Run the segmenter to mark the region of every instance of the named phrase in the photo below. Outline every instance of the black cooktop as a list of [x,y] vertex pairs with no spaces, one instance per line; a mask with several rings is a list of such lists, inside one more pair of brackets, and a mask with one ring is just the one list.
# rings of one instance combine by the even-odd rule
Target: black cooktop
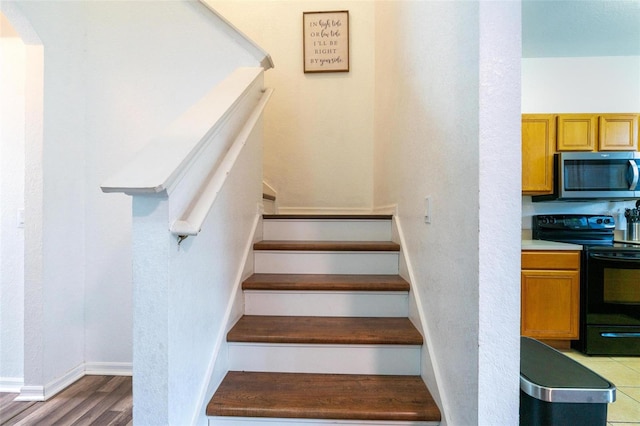
[[532,239],[554,241],[575,244],[591,247],[596,247],[604,249],[608,248],[612,251],[619,250],[640,251],[640,241],[635,242],[616,240],[614,236],[615,224],[614,217],[607,215],[590,215],[570,214],[562,215],[536,215],[532,217]]

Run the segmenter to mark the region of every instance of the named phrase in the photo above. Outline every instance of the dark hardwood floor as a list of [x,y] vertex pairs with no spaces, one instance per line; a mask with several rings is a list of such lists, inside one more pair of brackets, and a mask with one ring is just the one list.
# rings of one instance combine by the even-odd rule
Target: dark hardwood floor
[[0,393],[0,425],[44,425],[76,426],[83,425],[132,425],[132,382],[131,377],[123,376],[85,376],[45,402],[13,402],[17,394],[10,393]]

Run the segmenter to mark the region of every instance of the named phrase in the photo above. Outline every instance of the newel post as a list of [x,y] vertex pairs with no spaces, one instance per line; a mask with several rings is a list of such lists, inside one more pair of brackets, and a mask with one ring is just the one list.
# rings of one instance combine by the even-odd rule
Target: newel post
[[133,418],[136,425],[152,425],[169,424],[169,317],[170,251],[177,243],[171,234],[167,232],[169,219],[169,199],[164,191],[159,194],[134,195],[132,202],[133,218],[132,233],[133,293],[134,308],[133,323],[133,391],[136,402],[133,409]]

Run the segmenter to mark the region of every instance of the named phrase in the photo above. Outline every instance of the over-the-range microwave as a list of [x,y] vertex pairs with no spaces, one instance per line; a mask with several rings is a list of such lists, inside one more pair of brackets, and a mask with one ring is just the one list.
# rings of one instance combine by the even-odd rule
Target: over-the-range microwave
[[531,201],[576,201],[599,200],[631,200],[640,198],[640,152],[564,152],[555,154],[554,161],[555,178],[553,194],[533,196]]

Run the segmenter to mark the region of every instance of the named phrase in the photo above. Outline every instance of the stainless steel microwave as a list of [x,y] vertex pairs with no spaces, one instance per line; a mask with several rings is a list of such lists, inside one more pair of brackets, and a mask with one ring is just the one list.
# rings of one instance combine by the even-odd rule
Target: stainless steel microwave
[[554,163],[555,176],[554,193],[550,195],[533,196],[531,201],[575,201],[598,200],[627,200],[640,199],[640,152],[566,152],[555,154]]

